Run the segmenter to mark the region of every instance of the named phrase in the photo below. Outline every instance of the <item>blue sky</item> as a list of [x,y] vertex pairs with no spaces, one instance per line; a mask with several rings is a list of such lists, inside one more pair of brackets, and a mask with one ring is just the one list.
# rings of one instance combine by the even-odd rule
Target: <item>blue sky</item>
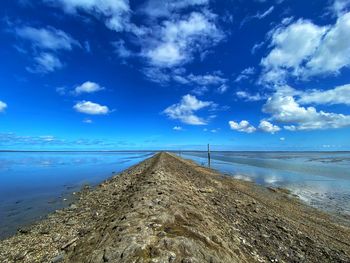
[[310,1],[288,0],[219,0],[139,1],[115,0],[28,0],[14,1],[6,0],[1,2],[0,15],[0,149],[9,149],[91,150],[98,149],[114,150],[133,149],[204,149],[208,142],[217,150],[350,150],[350,0]]

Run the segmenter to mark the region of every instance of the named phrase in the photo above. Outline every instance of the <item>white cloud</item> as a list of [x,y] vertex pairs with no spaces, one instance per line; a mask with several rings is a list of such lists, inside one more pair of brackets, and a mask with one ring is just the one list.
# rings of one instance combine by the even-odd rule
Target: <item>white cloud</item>
[[320,27],[307,20],[301,19],[287,26],[283,25],[275,29],[272,33],[270,46],[274,47],[273,48],[266,58],[262,59],[261,63],[265,71],[264,80],[268,82],[277,82],[283,80],[288,69],[292,70],[291,74],[298,76],[300,73],[300,67],[302,63],[314,53],[320,44],[323,36],[326,31],[327,27]]
[[222,85],[218,87],[217,92],[221,94],[225,93],[229,88],[230,87],[226,84],[222,84]]
[[58,52],[62,50],[69,51],[73,49],[76,46],[80,47],[79,42],[74,39],[70,36],[61,30],[52,27],[40,28],[36,28],[28,26],[24,26],[22,27],[18,27],[15,29],[15,33],[17,36],[30,42],[33,49],[34,56],[33,57],[35,63],[33,66],[25,68],[32,73],[47,73],[52,72],[63,67],[63,64],[57,55]]
[[240,132],[251,133],[255,132],[256,130],[257,129],[248,122],[249,121],[243,120],[242,121],[238,123],[234,121],[229,121],[229,125],[232,130],[236,130]]
[[255,55],[254,54],[266,43],[263,41],[262,42],[254,44],[254,45],[251,50],[251,54]]
[[287,124],[284,127],[285,129],[293,131],[298,130],[309,130],[326,129],[347,127],[350,126],[350,116],[341,114],[324,112],[325,111],[318,111],[313,107],[306,107],[300,106],[293,96],[289,94],[285,94],[284,92],[276,92],[273,96],[268,99],[266,103],[263,107],[263,112],[267,113],[271,115],[271,119],[281,123]]
[[207,5],[209,2],[209,0],[179,0],[175,1],[169,0],[150,0],[146,2],[146,4],[142,7],[141,11],[153,18],[166,17],[170,16],[176,12],[182,9],[189,8],[187,7],[203,6]]
[[66,92],[66,87],[57,87],[56,90],[57,93],[62,96],[65,95],[67,91]]
[[316,25],[310,21],[301,19],[290,24],[290,22],[284,22],[270,33],[272,50],[266,57],[262,59],[261,64],[263,67],[263,73],[261,77],[261,82],[274,83],[284,83],[289,76],[305,79],[318,75],[333,74],[338,74],[341,69],[350,66],[350,28],[350,13],[345,13],[338,17],[336,24],[328,26],[320,26]]
[[300,97],[298,100],[299,103],[304,104],[330,104],[328,105],[337,104],[343,104],[350,105],[350,84],[346,84],[348,85],[339,86],[333,89],[325,90],[315,90],[300,92],[298,93]]
[[266,17],[271,14],[274,10],[274,6],[272,6],[263,12],[257,12],[255,15],[247,16],[243,19],[240,25],[240,27],[244,27],[243,26],[250,21],[253,21],[251,20],[256,19],[260,20]]
[[169,68],[181,65],[193,59],[193,53],[200,52],[209,45],[214,45],[223,39],[223,33],[215,26],[215,16],[210,13],[205,14],[197,12],[192,12],[191,14],[180,19],[164,21],[161,26],[153,28],[153,33],[151,37],[144,42],[142,54],[153,67]]
[[81,101],[77,103],[76,103],[73,108],[78,112],[93,115],[104,115],[109,113],[110,111],[108,107],[100,105],[100,104],[89,101]]
[[126,47],[125,42],[124,40],[120,40],[112,42],[112,44],[115,49],[115,53],[121,58],[126,58],[130,57],[134,55],[133,52]]
[[271,14],[274,10],[274,6],[271,6],[270,8],[265,11],[261,13],[260,12],[255,15],[255,18],[260,19],[262,19],[266,17]]
[[262,100],[266,98],[265,96],[258,94],[260,93],[252,94],[251,94],[245,91],[237,91],[236,94],[237,97],[241,99],[243,99],[247,101],[258,101]]
[[34,57],[35,65],[31,67],[26,68],[29,72],[34,73],[47,73],[52,72],[63,67],[63,64],[58,57],[51,53],[44,52],[37,55],[39,56]]
[[285,137],[280,137],[280,141],[285,141]]
[[192,125],[203,125],[207,124],[207,120],[204,119],[194,114],[197,111],[210,106],[216,105],[212,102],[208,101],[201,101],[199,100],[194,96],[188,94],[184,96],[183,96],[180,102],[172,105],[163,111],[170,118],[175,120],[179,120],[184,123]]
[[7,104],[5,102],[1,101],[0,102],[0,112],[4,112],[7,107]]
[[90,124],[94,122],[90,119],[85,119],[84,118],[83,123]]
[[[183,71],[179,71],[181,72],[175,72],[169,75],[173,76],[172,77],[172,80],[181,84],[188,85],[195,85],[200,86],[195,89],[197,91],[207,91],[209,86],[218,86],[217,90],[219,93],[223,93],[229,88],[226,84],[229,80],[221,76],[224,75],[219,71],[202,75],[195,75],[193,74],[185,75]],[[204,92],[200,92],[201,95]]]
[[177,131],[181,131],[184,129],[180,126],[176,126],[172,128],[174,129],[173,130]]
[[331,8],[334,12],[335,14],[339,16],[340,15],[346,11],[350,6],[350,0],[335,0]]
[[87,93],[93,93],[99,91],[104,90],[104,87],[102,87],[98,84],[94,82],[87,81],[80,85],[75,88],[75,92],[76,94]]
[[129,1],[127,0],[43,0],[53,5],[62,7],[67,13],[74,14],[78,13],[78,11],[82,11],[102,18],[108,28],[116,31],[120,31],[124,30],[127,26],[130,12]]
[[255,74],[255,68],[253,67],[249,67],[245,69],[236,77],[235,82],[239,82],[246,79],[249,79],[249,77]]
[[221,85],[228,81],[226,79],[222,77],[217,74],[213,74],[197,75],[189,74],[191,75],[188,75],[187,79],[193,83],[197,84],[201,86],[217,85]]
[[259,125],[259,129],[265,132],[271,133],[273,134],[281,130],[277,125],[273,125],[273,124],[265,120],[261,120]]
[[37,47],[41,49],[52,50],[72,50],[74,46],[80,46],[79,42],[74,39],[70,36],[61,30],[52,27],[42,28],[36,28],[28,26],[22,26],[24,27],[19,27],[15,29],[16,35],[22,38],[30,41],[34,47]]
[[338,73],[342,68],[350,66],[350,12],[339,17],[336,23],[324,36],[321,44],[308,62],[305,66],[307,70],[306,75],[309,76],[317,75],[327,73]]

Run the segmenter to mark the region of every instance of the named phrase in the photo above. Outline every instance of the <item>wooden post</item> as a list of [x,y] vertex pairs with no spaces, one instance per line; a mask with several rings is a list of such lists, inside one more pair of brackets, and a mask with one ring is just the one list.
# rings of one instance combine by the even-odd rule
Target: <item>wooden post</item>
[[208,146],[207,152],[208,150],[208,166],[210,169],[211,164],[210,151],[210,146],[208,143],[207,148]]

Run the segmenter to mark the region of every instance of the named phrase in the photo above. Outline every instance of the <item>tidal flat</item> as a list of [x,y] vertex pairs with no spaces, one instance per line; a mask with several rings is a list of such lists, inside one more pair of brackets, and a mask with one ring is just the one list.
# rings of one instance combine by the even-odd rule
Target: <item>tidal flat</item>
[[282,189],[260,186],[254,183],[236,179],[169,153],[160,153],[104,181],[93,189],[86,189],[78,194],[78,199],[67,208],[59,210],[33,225],[22,229],[13,237],[0,241],[0,262],[168,262],[350,262],[350,228],[335,219],[331,215],[306,205],[288,191]]

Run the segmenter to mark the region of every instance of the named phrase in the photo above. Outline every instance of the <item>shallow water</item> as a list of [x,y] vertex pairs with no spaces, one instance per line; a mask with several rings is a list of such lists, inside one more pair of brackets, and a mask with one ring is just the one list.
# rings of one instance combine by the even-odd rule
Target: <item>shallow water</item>
[[67,206],[72,197],[72,193],[80,190],[83,185],[87,184],[93,186],[112,176],[114,172],[119,172],[153,155],[151,152],[0,152],[0,238],[3,238],[15,232],[18,227],[31,223],[38,219],[59,208]]
[[[299,196],[302,200],[311,205],[329,212],[336,213],[349,217],[350,215],[350,152],[211,152],[211,167],[221,172],[231,175],[235,178],[254,182],[261,185],[275,187],[282,187],[288,189],[293,193]],[[186,152],[181,154],[182,157],[191,159],[200,164],[207,165],[207,152]]]

